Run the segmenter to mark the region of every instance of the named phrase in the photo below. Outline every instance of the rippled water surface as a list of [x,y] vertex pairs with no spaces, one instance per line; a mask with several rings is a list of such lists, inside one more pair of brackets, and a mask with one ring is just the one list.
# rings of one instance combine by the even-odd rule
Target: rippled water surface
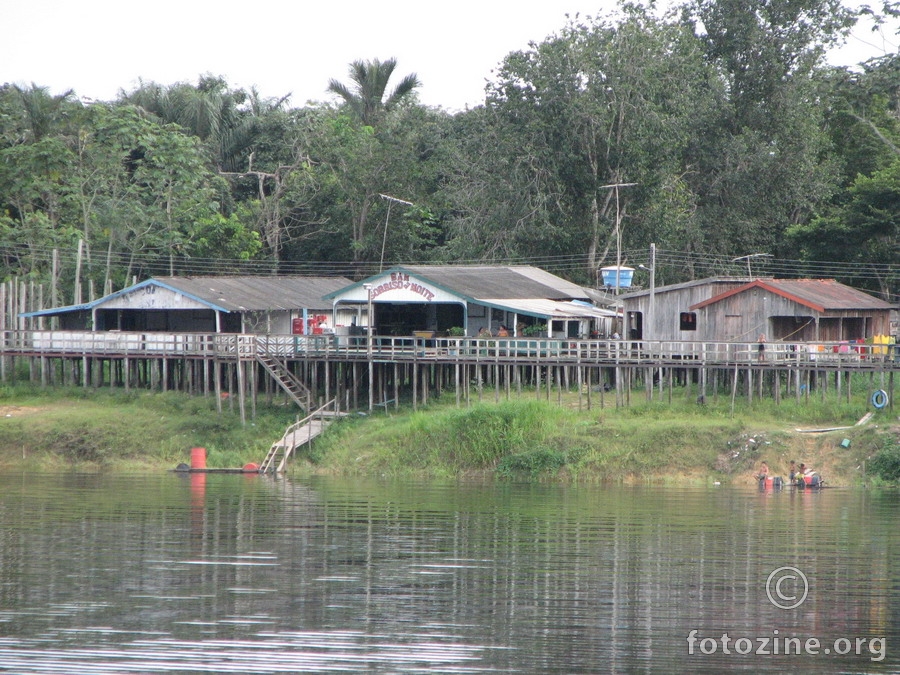
[[[841,489],[769,493],[743,489],[405,483],[327,479],[300,481],[226,474],[190,475],[165,474],[140,477],[67,475],[0,476],[0,673],[455,673],[900,672],[900,564],[898,556],[899,493]],[[776,608],[769,596],[784,606],[803,599],[794,609]]]

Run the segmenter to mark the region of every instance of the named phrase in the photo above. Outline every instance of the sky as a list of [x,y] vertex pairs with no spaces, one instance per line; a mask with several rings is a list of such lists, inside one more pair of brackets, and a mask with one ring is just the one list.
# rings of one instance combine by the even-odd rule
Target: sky
[[[231,88],[255,86],[264,98],[291,95],[290,104],[299,107],[310,101],[335,100],[325,91],[331,77],[348,83],[348,65],[356,59],[398,59],[394,79],[416,72],[422,84],[418,92],[421,103],[454,112],[483,103],[485,85],[506,54],[527,48],[530,41],[540,41],[566,24],[566,15],[604,15],[616,5],[610,0],[460,0],[444,3],[422,0],[269,0],[265,2],[222,0],[156,0],[148,3],[131,0],[0,0],[0,15],[5,26],[0,46],[0,83],[47,86],[54,95],[72,89],[85,100],[115,100],[120,90],[133,91],[141,80],[167,85],[179,82],[195,82],[205,72],[225,78]],[[879,35],[859,26],[846,47],[829,58],[836,65],[853,65],[870,57],[897,52],[896,25]]]

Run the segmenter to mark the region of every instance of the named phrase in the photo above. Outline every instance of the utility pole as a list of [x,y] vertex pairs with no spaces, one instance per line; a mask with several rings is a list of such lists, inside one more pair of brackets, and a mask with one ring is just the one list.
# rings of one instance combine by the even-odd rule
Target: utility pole
[[747,268],[748,278],[751,282],[753,280],[751,266],[751,260],[754,258],[762,258],[766,257],[770,258],[773,257],[772,254],[764,253],[755,253],[734,258],[731,262],[737,262],[742,260],[746,260],[747,264]]
[[650,264],[648,268],[643,265],[638,266],[650,273],[650,290],[648,310],[644,328],[644,333],[643,337],[646,339],[647,329],[652,328],[652,322],[655,316],[655,278],[656,256],[656,248],[655,243],[650,243]]
[[408,206],[414,206],[412,202],[404,200],[388,195],[379,193],[379,196],[388,202],[388,207],[385,225],[383,235],[383,239],[379,269],[379,272],[383,271],[383,265],[385,252],[388,227],[392,204],[397,203]]
[[619,197],[619,187],[629,187],[637,185],[637,183],[617,183],[600,186],[600,189],[615,189],[615,195],[616,214],[615,223],[616,247],[616,279],[615,294],[619,296],[620,288],[621,260],[621,219]]
[[372,287],[372,283],[365,283],[363,286],[367,293],[367,350],[368,372],[368,407],[369,413],[372,413],[374,408],[374,373],[372,348],[373,330],[373,318]]

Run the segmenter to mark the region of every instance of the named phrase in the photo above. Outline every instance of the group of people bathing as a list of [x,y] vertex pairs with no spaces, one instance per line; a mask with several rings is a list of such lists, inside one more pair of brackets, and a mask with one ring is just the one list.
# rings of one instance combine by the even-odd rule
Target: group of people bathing
[[[806,466],[802,461],[799,465],[792,459],[789,465],[789,484],[801,486],[812,485],[820,485],[824,482],[812,468]],[[760,483],[771,479],[769,467],[766,461],[762,461],[756,477]]]

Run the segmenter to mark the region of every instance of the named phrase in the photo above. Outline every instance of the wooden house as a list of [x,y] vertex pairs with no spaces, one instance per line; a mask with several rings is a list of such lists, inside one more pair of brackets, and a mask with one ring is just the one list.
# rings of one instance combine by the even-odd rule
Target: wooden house
[[632,293],[623,297],[626,336],[635,339],[671,341],[755,341],[763,334],[767,341],[828,342],[851,341],[871,338],[877,335],[890,335],[892,304],[830,279],[759,279],[711,278]]

